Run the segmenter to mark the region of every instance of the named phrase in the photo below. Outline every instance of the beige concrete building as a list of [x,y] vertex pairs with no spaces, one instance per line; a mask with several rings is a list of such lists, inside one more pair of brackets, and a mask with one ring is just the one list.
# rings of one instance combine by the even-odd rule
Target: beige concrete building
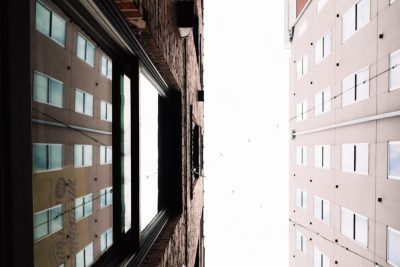
[[290,266],[313,266],[317,267],[338,266],[366,267],[383,266],[400,266],[400,27],[400,0],[288,0],[286,4],[287,45],[291,47],[289,100],[290,104],[290,128],[293,134],[290,144],[290,200],[289,215],[290,246],[289,250]]

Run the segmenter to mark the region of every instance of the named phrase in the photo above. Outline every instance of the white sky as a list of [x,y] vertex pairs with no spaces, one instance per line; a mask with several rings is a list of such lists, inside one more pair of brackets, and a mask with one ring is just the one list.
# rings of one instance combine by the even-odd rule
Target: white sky
[[252,266],[288,266],[288,132],[288,69],[289,51],[284,49],[283,36],[283,1],[249,0],[204,0],[205,14],[205,78],[205,230],[206,266]]

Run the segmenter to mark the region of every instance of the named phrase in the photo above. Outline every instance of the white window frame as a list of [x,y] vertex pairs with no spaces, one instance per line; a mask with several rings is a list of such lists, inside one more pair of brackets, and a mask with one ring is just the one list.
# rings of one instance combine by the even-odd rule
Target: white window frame
[[[55,12],[41,1],[36,1],[35,8],[35,30],[39,32],[47,37],[52,40],[59,45],[65,48],[66,37],[67,27],[66,20]],[[37,13],[36,15],[37,9],[37,5],[41,5],[43,8],[48,10],[50,14],[50,18],[49,25],[49,33],[46,33],[38,29],[36,23],[36,19]],[[64,22],[64,43],[63,43],[56,39],[52,36],[52,29],[54,26],[50,24],[53,23],[53,16],[57,16],[60,21]]]
[[308,70],[308,57],[309,56],[305,55],[304,56],[297,61],[296,60],[296,65],[297,79],[299,79],[303,77],[303,76],[307,74]]
[[308,194],[307,193],[305,190],[298,188],[296,188],[296,206],[297,206],[305,210],[307,209]]
[[[76,198],[74,202],[74,215],[75,221],[78,221],[83,219],[93,214],[93,193],[80,197]],[[77,211],[78,209],[82,209],[82,216],[80,217],[77,216]],[[86,210],[87,208],[90,209],[88,213]]]
[[[33,153],[35,153],[35,147],[38,146],[45,146],[47,147],[46,152],[47,150],[47,158],[46,160],[48,168],[43,170],[40,170],[36,169],[34,161],[33,164],[33,172],[36,173],[40,173],[44,172],[55,171],[63,169],[64,161],[64,146],[61,144],[41,143],[33,143]],[[50,168],[51,164],[50,162],[52,157],[48,154],[51,154],[52,149],[50,149],[54,146],[61,146],[61,167],[59,168]]]
[[[60,204],[47,209],[36,212],[33,217],[34,217],[34,234],[35,232],[35,231],[38,226],[45,225],[47,226],[47,234],[44,235],[39,237],[34,236],[34,240],[37,241],[38,241],[47,237],[54,233],[55,233],[63,229],[64,225],[62,224],[64,223],[63,216],[63,206],[64,205]],[[36,216],[43,213],[46,213],[47,215],[47,219],[45,223],[41,223],[37,225],[35,222],[35,216]],[[56,228],[52,229],[51,223],[53,220],[59,218],[57,217],[61,216],[61,228]],[[50,219],[51,215],[51,211],[56,209],[58,208],[61,207],[61,213],[53,218],[54,219]]]
[[307,107],[308,107],[307,102],[307,100],[305,100],[297,104],[297,108],[296,115],[297,121],[303,121],[307,119],[308,115],[307,116],[308,112]]
[[[76,168],[81,167],[85,167],[92,166],[93,164],[93,145],[75,144],[74,147],[74,167]],[[79,146],[82,150],[81,160],[79,163],[76,155],[77,151],[75,150],[79,148]],[[89,159],[85,157],[85,150],[91,150],[91,158],[89,161]]]
[[[371,19],[371,5],[370,0],[357,0],[342,16],[342,24],[341,22],[342,28],[342,43],[343,43],[349,39],[356,33],[366,25],[368,24]],[[368,19],[363,25],[362,22],[357,19],[363,17],[359,15],[358,7],[359,8],[361,2],[364,2],[362,1],[367,1],[368,3],[366,12],[364,15],[369,18]],[[346,20],[349,19],[349,22],[353,21],[353,23],[349,25],[354,28],[350,29],[349,28],[348,34],[349,35],[345,36],[345,20]]]
[[298,165],[305,166],[307,165],[308,158],[307,157],[307,146],[300,146],[296,148],[296,160]]
[[[387,163],[387,174],[389,179],[400,180],[400,175],[398,176],[394,175],[390,175],[390,146],[393,145],[400,146],[400,141],[390,141],[388,142],[387,151],[388,158]],[[400,162],[399,163],[400,165]]]
[[[397,50],[389,54],[389,91],[394,91],[400,89],[400,60],[399,58],[399,62],[395,64],[396,63],[392,62],[392,57],[397,56],[400,58],[400,49]],[[397,84],[391,85],[391,76],[393,75],[397,75],[398,77],[399,83]]]
[[[91,242],[91,243],[77,253],[75,258],[76,262],[76,267],[86,267],[90,266],[93,262],[94,256],[93,246],[93,242]],[[82,254],[83,265],[82,266],[77,264],[78,260],[78,257],[81,257]]]
[[103,208],[113,204],[113,201],[112,196],[113,192],[112,187],[108,187],[100,190],[100,208]]
[[[393,232],[392,233],[399,236],[399,240],[400,238],[400,230],[398,230],[388,226],[387,229],[386,238],[387,242],[387,246],[386,259],[389,264],[395,267],[400,267],[400,262],[397,264],[389,259],[389,257],[390,243],[389,245],[390,240],[389,236],[389,232]],[[397,250],[397,251],[400,255],[400,251]],[[398,247],[400,247],[400,243],[398,244]]]
[[[93,117],[94,101],[94,96],[91,94],[77,88],[75,90],[75,112],[89,116]],[[83,95],[83,104],[82,102],[83,110],[81,111],[77,110],[77,93],[82,93]],[[90,110],[86,110],[88,109],[86,106],[86,100],[88,97],[92,99],[91,101],[92,103],[92,107]]]
[[[101,74],[106,77],[110,80],[112,80],[112,63],[111,59],[107,57],[104,55],[102,55],[101,64]],[[105,73],[104,71],[105,69]]]
[[112,146],[100,146],[100,165],[112,164]]
[[331,54],[332,50],[332,35],[331,31],[328,31],[319,39],[315,42],[315,65],[319,64],[322,61]]
[[[358,244],[366,248],[368,247],[368,243],[369,233],[368,234],[369,228],[369,221],[368,217],[364,216],[344,207],[341,207],[341,224],[340,226],[341,230],[341,234],[354,241]],[[367,226],[366,233],[366,243],[364,243],[358,236],[357,238],[358,233],[357,229],[357,225],[359,225],[358,221],[360,221],[362,220],[366,221]],[[351,223],[350,228],[351,228],[349,233],[346,232],[344,225],[344,213],[348,213],[351,217]]]
[[296,246],[297,250],[304,254],[308,253],[307,252],[307,242],[305,237],[300,231],[296,230]]
[[[364,175],[368,175],[369,171],[369,143],[357,143],[353,144],[342,144],[342,172],[354,173]],[[366,166],[366,169],[363,169],[362,166]],[[346,163],[346,162],[350,162],[350,164]],[[347,167],[348,164],[350,168]],[[362,152],[366,152],[366,154]],[[366,160],[366,162],[362,161]]]
[[112,122],[112,104],[103,100],[101,100],[100,117],[101,120],[105,121]]
[[[314,198],[314,217],[328,224],[330,224],[331,212],[330,205],[330,201],[327,200],[315,195]],[[318,201],[320,204],[321,210],[316,209]]]
[[[102,234],[100,238],[100,249],[101,253],[102,253],[108,249],[108,248],[112,246],[113,242],[113,228],[111,227]],[[105,244],[102,243],[105,242]]]
[[[369,98],[370,92],[369,79],[370,81],[370,66],[368,66],[342,79],[342,107],[344,107],[352,104]],[[366,75],[367,72],[369,78],[363,79],[362,75]],[[347,96],[351,97],[351,101],[347,101]],[[345,84],[349,83],[350,87]]]
[[329,267],[330,265],[330,259],[315,246],[314,247],[313,263],[314,267]]
[[[64,83],[61,81],[56,79],[37,71],[34,71],[34,81],[35,81],[36,76],[41,76],[45,78],[46,78],[47,82],[47,89],[46,87],[47,93],[47,99],[46,101],[42,101],[34,96],[36,95],[35,93],[37,89],[34,82],[34,92],[33,97],[34,101],[52,106],[60,108],[63,108],[64,100]],[[57,105],[57,104],[51,102],[51,95],[52,91],[51,82],[52,81],[56,82],[62,85],[62,96],[61,105]]]
[[319,13],[327,3],[329,1],[327,0],[318,0],[317,5],[317,13]]
[[[76,45],[76,49],[77,57],[85,62],[92,67],[94,67],[96,59],[96,46],[83,35],[80,33],[77,34]],[[83,39],[85,43],[85,48],[84,55],[83,59],[79,54],[79,50],[78,52],[79,47],[78,45],[79,41],[79,37]],[[88,52],[88,46],[92,46],[94,51],[93,54],[94,52],[93,62],[90,62],[87,56]]]
[[315,115],[317,116],[331,111],[331,88],[329,87],[315,94]]
[[329,169],[330,169],[331,153],[331,146],[329,145],[315,145],[314,148],[314,166],[318,168]]

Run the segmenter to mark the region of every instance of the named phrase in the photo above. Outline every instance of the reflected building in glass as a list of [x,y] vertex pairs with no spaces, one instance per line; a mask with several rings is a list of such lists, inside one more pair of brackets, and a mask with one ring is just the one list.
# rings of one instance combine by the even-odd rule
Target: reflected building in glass
[[400,37],[397,26],[400,22],[400,0],[316,0],[312,1],[298,0],[286,0],[286,45],[292,49],[289,66],[290,74],[289,117],[292,136],[290,143],[290,201],[289,210],[290,266],[313,266],[317,267],[336,266],[400,266],[400,144]]
[[[204,266],[203,203],[203,45],[202,29],[203,21],[203,4],[201,0],[193,1],[74,1],[29,0],[24,3],[6,2],[2,12],[1,27],[2,60],[0,81],[2,85],[2,105],[11,111],[1,115],[1,192],[1,228],[0,266]],[[23,18],[17,23],[13,22],[16,9]]]

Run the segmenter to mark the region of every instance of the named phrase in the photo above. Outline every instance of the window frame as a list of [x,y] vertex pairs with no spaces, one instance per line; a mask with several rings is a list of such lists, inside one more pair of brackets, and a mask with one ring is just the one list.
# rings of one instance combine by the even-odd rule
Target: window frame
[[[91,117],[93,117],[94,105],[95,101],[94,100],[94,96],[91,94],[83,90],[76,88],[75,87],[74,102],[74,111],[77,113],[85,115]],[[81,112],[77,110],[77,104],[76,106],[77,100],[77,94],[78,92],[83,94],[83,100],[82,107],[83,111]],[[87,95],[90,95],[92,98],[92,108],[90,113],[86,112],[86,101]]]
[[47,143],[36,143],[32,142],[32,149],[34,154],[35,152],[35,146],[40,146],[45,145],[46,147],[46,160],[47,164],[45,165],[49,166],[51,164],[47,161],[49,161],[49,153],[50,153],[49,149],[51,145],[61,146],[61,166],[60,168],[56,168],[43,170],[36,170],[34,165],[34,159],[32,162],[32,173],[40,173],[54,171],[58,171],[63,169],[64,167],[64,162],[65,158],[64,151],[64,146],[63,144]]
[[[75,144],[73,145],[74,149],[74,168],[90,167],[94,165],[93,158],[94,152],[93,154],[94,145],[90,144]],[[81,146],[82,150],[82,160],[80,164],[78,165],[76,164],[76,160],[75,155],[76,151],[75,150],[77,146]],[[85,164],[85,148],[88,148],[86,147],[91,147],[91,162],[89,166],[89,164]]]
[[[49,208],[36,212],[33,214],[33,218],[38,214],[45,213],[46,211],[47,217],[47,222],[46,220],[47,230],[47,234],[36,239],[35,239],[34,235],[33,238],[35,243],[43,239],[44,239],[53,234],[56,233],[61,230],[64,229],[64,220],[63,213],[64,215],[63,208],[64,204],[59,204]],[[59,229],[55,231],[51,232],[50,229],[51,229],[50,224],[52,219],[50,219],[51,215],[51,210],[53,210],[60,207],[61,207],[61,211],[60,215],[57,215],[57,217],[61,215],[62,225],[63,226]],[[33,228],[37,227],[34,222],[34,226]]]
[[[63,108],[64,106],[64,91],[65,87],[63,82],[50,76],[38,71],[34,71],[33,80],[33,91],[34,89],[33,96],[33,101],[55,107],[59,108]],[[46,102],[38,100],[40,99],[35,99],[35,92],[36,88],[35,83],[35,79],[36,75],[39,75],[45,77],[47,80],[47,97],[48,101]],[[51,80],[60,83],[62,86],[62,100],[61,98],[62,103],[61,106],[50,102],[50,98],[51,88],[50,84]]]
[[[341,205],[340,222],[340,233],[344,236],[354,241],[355,242],[359,245],[365,248],[368,248],[369,240],[369,218],[366,216],[360,214],[342,206]],[[362,243],[361,241],[357,239],[357,218],[361,219],[365,219],[367,224],[366,235],[366,244]],[[344,210],[352,215],[352,230],[351,235],[353,236],[349,236],[345,233],[343,233],[343,210]]]
[[[64,17],[60,15],[47,5],[41,1],[40,0],[36,0],[35,3],[35,25],[34,27],[36,31],[41,33],[42,34],[55,42],[62,47],[65,48],[65,45],[67,37],[67,21]],[[47,34],[37,29],[36,22],[37,6],[38,4],[42,5],[43,8],[47,9],[50,13],[49,32],[49,34]],[[60,18],[62,20],[63,20],[65,26],[64,29],[64,43],[62,43],[56,39],[52,36],[52,27],[53,27],[52,23],[53,19],[52,20],[53,14]]]
[[[101,100],[100,103],[100,119],[103,121],[112,122],[112,103],[110,103],[104,100]],[[105,107],[105,117],[101,116],[103,115],[103,107]],[[109,114],[108,110],[111,110],[111,114]]]
[[[304,76],[308,73],[308,55],[306,54],[304,55],[298,60],[300,61],[296,61],[296,66],[297,80],[301,79]],[[301,66],[301,70],[299,73],[299,69]]]
[[[390,231],[399,236],[399,240],[400,238],[400,230],[398,230],[389,226],[387,226],[386,237],[387,242],[386,243],[386,261],[391,265],[395,267],[400,267],[400,263],[398,264],[395,263],[390,260],[389,259],[389,231]],[[399,245],[400,247],[400,243],[399,241]]]
[[[369,82],[371,78],[370,77],[370,66],[367,66],[343,78],[341,84],[342,102],[341,100],[342,107],[350,106],[350,105],[370,98],[370,84]],[[368,78],[365,82],[361,83],[358,83],[357,76],[358,75],[367,69],[368,71]],[[359,98],[357,92],[358,87],[363,86],[365,85],[367,88],[367,92],[364,93],[368,96],[363,98]],[[345,94],[347,93],[351,93],[352,100],[348,103],[345,103]],[[345,89],[344,88],[344,83],[348,81],[349,80],[353,80],[352,85],[352,87]]]
[[[101,57],[101,64],[100,73],[109,80],[112,80],[112,60],[110,58],[103,54]],[[106,72],[107,73],[103,73],[103,67],[104,59],[106,64],[105,66]],[[109,69],[110,65],[111,66],[111,70],[110,71],[110,67]]]
[[[296,149],[296,161],[297,165],[302,166],[307,166],[308,162],[308,157],[307,146],[297,146]],[[299,157],[300,155],[300,159]]]
[[[331,87],[328,87],[323,90],[316,93],[314,98],[315,104],[315,116],[317,116],[325,114],[331,111],[332,103],[331,91]],[[328,98],[328,101],[326,101],[325,97]],[[316,104],[320,102],[322,103],[320,104]],[[320,101],[319,99],[320,97]]]
[[387,175],[388,179],[399,180],[400,180],[400,173],[399,176],[391,175],[390,174],[390,146],[391,144],[395,145],[399,145],[400,147],[400,141],[388,141],[387,146]]
[[[331,208],[330,201],[316,195],[314,195],[314,199],[313,203],[314,203],[313,209],[313,213],[314,217],[323,222],[329,225],[331,224]],[[321,203],[321,210],[319,211],[316,210],[316,204],[315,206],[316,201],[320,201]],[[329,210],[328,214],[330,215],[326,219],[324,215],[326,210]],[[320,216],[317,215],[321,214],[320,215]]]
[[[331,145],[327,144],[325,145],[315,145],[314,148],[314,167],[324,169],[330,169],[331,167]],[[318,157],[317,150],[321,150],[319,152],[321,152],[321,164],[318,163],[319,155]],[[328,159],[327,160],[325,154],[326,152],[327,154],[326,155],[328,155]]]
[[[314,267],[326,267],[324,263],[325,263],[325,260],[328,261],[330,267],[330,258],[315,246],[314,245],[313,256],[313,263]],[[318,253],[320,257],[319,258],[320,265],[315,265],[318,263],[316,262],[315,261],[316,257],[316,253]]]
[[[77,33],[76,42],[76,54],[77,58],[85,62],[90,66],[94,68],[95,67],[96,57],[96,46],[87,38],[80,32]],[[79,44],[79,38],[83,39],[85,44],[84,57],[85,58],[81,58],[79,55],[79,50],[78,52],[79,47],[78,42]],[[93,48],[93,63],[88,60],[88,55],[87,57],[88,51],[88,44],[90,44]],[[100,72],[101,74],[101,69]]]
[[[332,53],[332,32],[329,30],[323,34],[321,38],[318,39],[315,43],[315,65],[317,65],[320,63]],[[328,35],[330,39],[330,43],[328,47],[326,40],[328,37]],[[325,55],[325,51],[329,46],[329,52],[326,54]],[[320,47],[320,49],[322,50],[318,51]]]
[[303,209],[303,210],[307,210],[308,206],[308,195],[307,191],[304,190],[299,188],[296,188],[296,206]]
[[[389,54],[389,80],[388,84],[389,92],[395,91],[399,89],[400,89],[400,49],[398,49]],[[392,86],[391,83],[391,79],[392,71],[394,71],[397,70],[399,77],[399,83],[395,85]],[[391,57],[393,56],[398,56],[399,58],[399,63],[396,64],[396,69],[392,69],[395,65],[392,65],[391,61]]]
[[[89,193],[89,194],[79,197],[75,198],[74,203],[74,216],[75,222],[78,222],[83,219],[93,214],[94,210],[93,205],[94,207],[93,202],[94,202],[93,193]],[[82,208],[82,216],[78,218],[77,219],[76,213],[77,215],[76,210],[79,208]],[[90,213],[87,213],[86,215],[86,205],[89,205],[90,207]],[[78,199],[82,199],[82,204],[79,204],[78,208],[77,206],[77,201]],[[91,200],[87,202],[86,202],[85,198],[90,196],[91,198]]]
[[[75,254],[75,261],[76,263],[77,261],[78,254],[82,252],[83,254],[83,261],[84,267],[87,267],[91,265],[95,262],[94,251],[94,246],[93,241],[86,246],[80,250]],[[91,247],[91,251],[92,261],[88,263],[85,261],[87,261],[86,256],[87,252],[86,252],[89,247]],[[75,263],[75,267],[77,264]]]
[[[100,158],[99,156],[100,161],[100,165],[108,165],[112,164],[112,146],[113,145],[109,146],[100,145],[99,149],[100,153]],[[110,155],[110,154],[108,154],[108,150],[111,150],[111,155],[111,160],[109,159],[107,155]],[[102,161],[102,153],[104,153],[103,158],[104,156],[104,161]],[[105,149],[104,150],[104,151],[101,150]]]
[[[307,240],[303,234],[300,231],[296,230],[296,247],[298,251],[305,255],[307,254]],[[300,243],[300,248],[299,246]]]
[[[369,170],[370,172],[369,165],[369,143],[353,143],[355,144],[349,143],[344,143],[346,144],[342,144],[341,149],[341,170],[342,172],[351,173],[362,175],[369,175]],[[366,146],[367,154],[362,156],[367,158],[366,167],[366,172],[364,172],[357,167],[361,164],[357,161],[359,159],[357,151],[357,147],[361,147],[359,146]],[[350,147],[353,146],[353,157],[350,156],[351,159],[353,164],[353,171],[344,168],[346,158],[344,154],[345,152],[345,147]]]
[[[344,43],[357,33],[360,30],[366,26],[371,20],[371,1],[369,0],[358,0],[353,4],[346,10],[342,16],[341,23],[342,37],[341,35],[342,43]],[[368,20],[365,24],[361,25],[358,25],[358,4],[363,1],[368,1],[369,5],[368,12]],[[344,20],[347,14],[348,13],[354,16],[354,24],[350,25],[354,27],[354,29],[351,29],[351,32],[349,32],[349,35],[345,37],[344,34]]]
[[[113,187],[111,186],[109,187],[108,187],[100,189],[99,194],[99,203],[100,209],[102,209],[113,204]],[[109,195],[111,195],[111,202],[107,201],[109,200]],[[104,196],[104,205],[102,205],[102,199]],[[104,193],[101,192],[103,191]]]
[[308,105],[307,100],[304,100],[297,104],[296,109],[296,114],[297,122],[303,121],[308,119],[308,113],[309,113],[308,109]]

